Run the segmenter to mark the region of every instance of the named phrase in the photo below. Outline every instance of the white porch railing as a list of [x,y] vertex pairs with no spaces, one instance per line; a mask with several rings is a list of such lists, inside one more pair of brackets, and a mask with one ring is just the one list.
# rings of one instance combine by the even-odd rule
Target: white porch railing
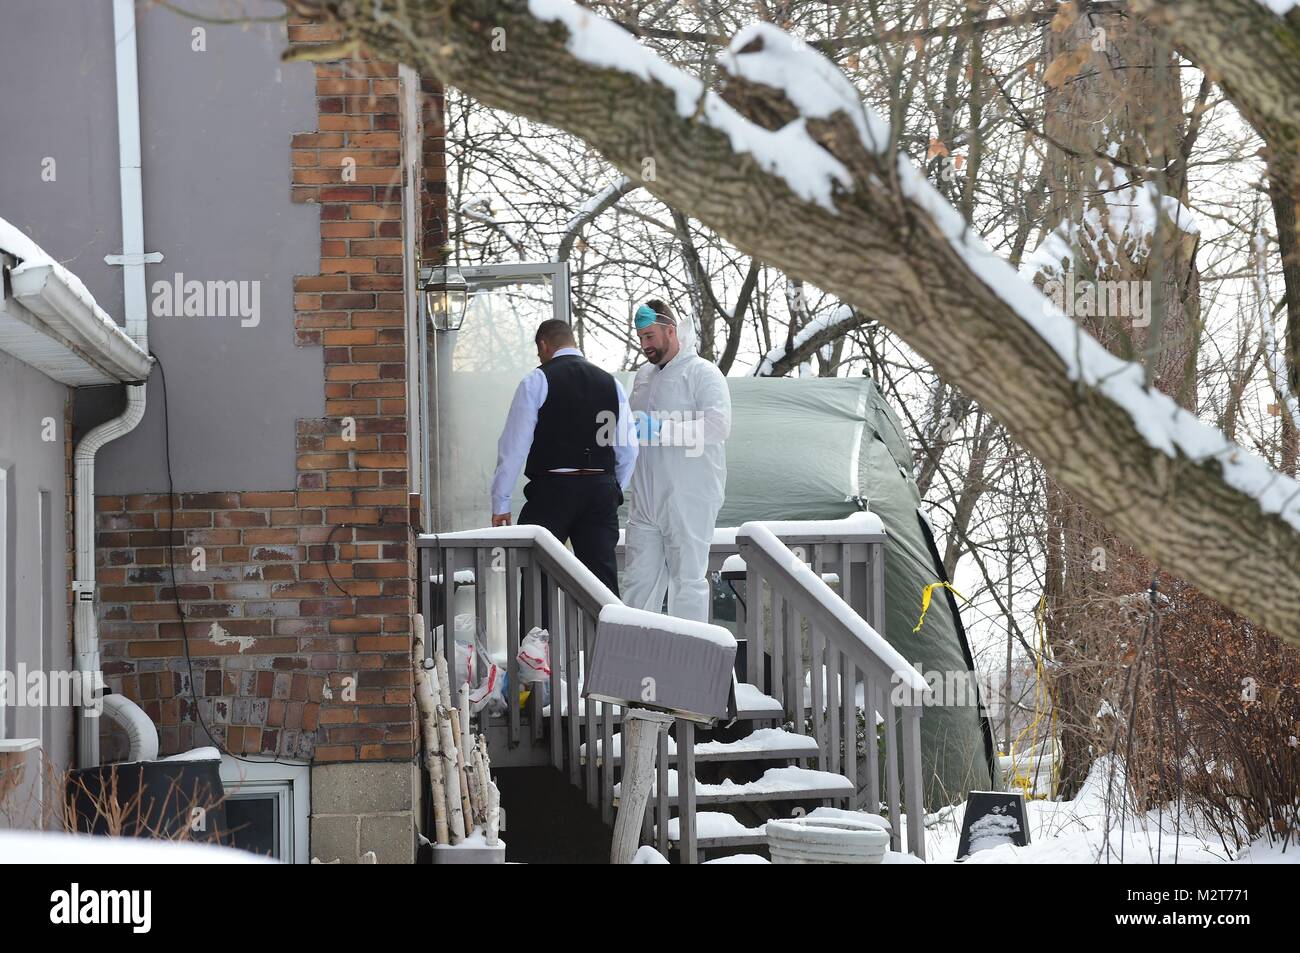
[[[805,732],[804,717],[811,717],[821,769],[841,773],[856,784],[858,807],[887,811],[893,825],[894,849],[899,849],[899,818],[906,795],[909,851],[924,856],[919,731],[920,703],[894,706],[888,689],[896,682],[923,693],[925,686],[917,673],[878,633],[883,627],[883,532],[876,517],[863,514],[847,520],[793,523],[749,523],[737,530],[717,530],[710,561],[715,569],[731,554],[747,561],[746,611],[739,611],[737,636],[749,640],[744,679],[782,702],[797,731]],[[537,526],[509,526],[418,537],[420,607],[431,628],[441,625],[444,654],[455,665],[455,588],[473,578],[476,632],[481,633],[489,617],[487,580],[499,572],[504,596],[506,713],[479,719],[499,766],[550,763],[586,794],[587,802],[612,824],[619,761],[610,757],[583,757],[583,744],[597,739],[600,751],[612,752],[615,726],[623,714],[618,706],[582,702],[579,685],[584,659],[592,647],[602,606],[620,601],[549,532]],[[531,691],[524,711],[517,658],[521,636],[543,621],[544,604],[552,651],[549,706],[543,708],[542,691]],[[856,731],[858,706],[870,712],[873,699],[885,723],[884,790],[875,731],[866,731],[865,780],[857,782]],[[692,809],[695,779],[691,745],[693,725],[680,720],[676,723],[678,779],[683,793],[678,813]],[[694,825],[684,817],[679,844],[683,861],[695,859]],[[667,828],[667,805],[663,796],[651,799],[661,833]],[[803,652],[801,618],[808,623],[808,653]],[[478,679],[485,677],[488,660],[478,653]],[[827,587],[822,574],[833,574],[840,592]],[[667,761],[661,757],[660,781],[666,781]],[[458,676],[451,687],[454,702],[460,691]]]

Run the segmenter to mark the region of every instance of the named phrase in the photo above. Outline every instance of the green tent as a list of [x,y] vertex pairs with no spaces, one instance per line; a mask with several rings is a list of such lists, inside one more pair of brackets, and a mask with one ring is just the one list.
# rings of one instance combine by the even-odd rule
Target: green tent
[[[863,506],[881,517],[890,537],[886,561],[886,637],[905,657],[929,671],[966,672],[973,666],[954,599],[946,589],[937,590],[921,631],[913,635],[925,585],[945,579],[911,474],[911,454],[894,415],[870,379],[856,378],[728,378],[733,400],[733,429],[727,445],[728,483],[718,526],[738,526],[747,520],[841,518]],[[446,531],[486,525],[489,515],[487,492],[496,460],[496,440],[517,383],[529,368],[525,347],[511,362],[486,343],[441,352],[442,385],[436,396],[431,450],[437,463],[431,501],[438,529]],[[931,805],[959,799],[968,789],[989,789],[992,741],[977,706],[927,707],[921,719],[923,752],[930,780],[927,799]],[[515,516],[524,499],[518,486],[514,495]],[[480,367],[483,354],[492,355],[499,363]],[[629,389],[632,375],[620,372],[619,377]],[[483,334],[495,327],[480,321]]]
[[[734,425],[727,445],[728,483],[718,526],[737,526],[748,520],[834,519],[864,508],[881,517],[889,537],[886,555],[886,638],[899,652],[925,672],[972,672],[973,662],[954,597],[947,588],[936,590],[921,630],[914,634],[926,585],[947,580],[912,474],[912,455],[893,412],[869,377],[801,379],[730,378]],[[921,719],[922,749],[929,806],[960,801],[969,790],[989,790],[991,783],[992,735],[975,698],[965,705],[927,706]]]

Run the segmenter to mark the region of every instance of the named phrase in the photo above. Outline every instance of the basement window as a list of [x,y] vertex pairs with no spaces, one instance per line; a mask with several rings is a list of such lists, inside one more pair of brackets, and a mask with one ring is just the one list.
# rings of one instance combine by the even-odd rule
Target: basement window
[[229,841],[234,847],[289,863],[305,863],[309,862],[308,823],[310,799],[309,766],[305,764],[234,758],[223,754],[220,772],[225,794],[224,805]]

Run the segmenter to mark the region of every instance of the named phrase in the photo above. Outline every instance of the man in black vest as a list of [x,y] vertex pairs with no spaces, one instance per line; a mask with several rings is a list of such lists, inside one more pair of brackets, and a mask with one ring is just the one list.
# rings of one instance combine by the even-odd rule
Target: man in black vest
[[625,392],[613,376],[586,360],[577,348],[571,327],[559,319],[542,322],[534,337],[541,366],[526,376],[517,389],[498,444],[498,462],[492,483],[492,526],[511,524],[511,493],[521,471],[528,477],[519,523],[546,527],[562,543],[571,541],[575,555],[617,596],[618,590],[615,550],[618,536],[617,510],[637,458],[635,430]]

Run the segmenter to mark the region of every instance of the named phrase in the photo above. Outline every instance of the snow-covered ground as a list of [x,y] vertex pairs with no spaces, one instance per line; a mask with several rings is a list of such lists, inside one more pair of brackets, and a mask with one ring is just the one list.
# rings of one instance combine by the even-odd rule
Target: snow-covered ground
[[[974,853],[964,863],[979,864],[1107,864],[1300,863],[1300,845],[1292,844],[1285,850],[1261,839],[1240,852],[1226,848],[1216,834],[1183,813],[1180,818],[1172,808],[1143,814],[1114,811],[1108,816],[1106,806],[1107,787],[1111,784],[1109,762],[1105,759],[1095,764],[1078,796],[1070,801],[1033,800],[1027,803],[1030,844],[1025,847],[1004,844]],[[966,804],[962,803],[927,817],[926,854],[928,863],[955,862]],[[1112,787],[1117,793],[1124,786],[1122,772],[1116,771]]]
[[269,859],[244,851],[218,846],[193,843],[181,843],[147,839],[50,833],[0,831],[0,864],[241,864],[275,863]]

